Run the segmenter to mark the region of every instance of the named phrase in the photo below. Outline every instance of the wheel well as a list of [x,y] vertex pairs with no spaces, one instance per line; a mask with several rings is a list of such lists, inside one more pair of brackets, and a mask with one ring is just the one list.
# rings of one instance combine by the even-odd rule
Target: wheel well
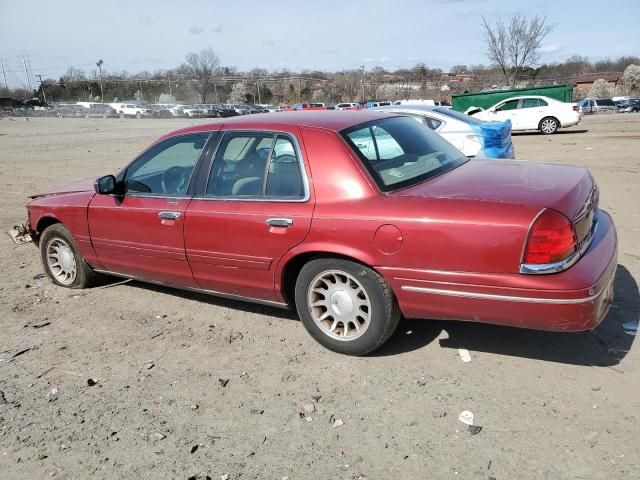
[[36,229],[37,235],[40,236],[43,231],[48,227],[54,224],[61,223],[57,218],[47,216],[40,219],[37,224]]
[[336,258],[350,261],[364,265],[364,263],[356,258],[331,252],[315,251],[317,252],[307,252],[296,256],[288,261],[283,270],[281,288],[285,300],[290,306],[295,306],[295,286],[298,275],[305,264],[312,260],[319,258]]
[[551,119],[555,120],[558,125],[558,129],[560,126],[560,121],[555,117],[551,115],[550,115],[542,118],[539,123],[538,128],[541,128],[542,122],[547,119]]

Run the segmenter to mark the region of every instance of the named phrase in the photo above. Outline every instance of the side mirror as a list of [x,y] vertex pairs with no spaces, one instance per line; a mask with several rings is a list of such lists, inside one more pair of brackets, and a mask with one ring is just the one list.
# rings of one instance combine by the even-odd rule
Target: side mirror
[[107,175],[97,179],[94,185],[95,189],[98,194],[112,194],[116,193],[117,182],[115,176],[111,175]]

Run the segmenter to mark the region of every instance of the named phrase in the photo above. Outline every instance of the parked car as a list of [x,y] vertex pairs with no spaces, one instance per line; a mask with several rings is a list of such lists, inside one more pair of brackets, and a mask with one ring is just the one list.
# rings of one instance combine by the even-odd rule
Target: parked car
[[223,105],[215,105],[214,107],[217,112],[218,117],[226,118],[236,116],[240,115],[239,114],[236,110],[227,106]]
[[608,112],[616,112],[616,105],[612,99],[592,99],[588,98],[583,100],[578,103],[579,112],[583,114],[588,114]]
[[167,106],[162,104],[154,104],[150,105],[151,115],[153,118],[173,118],[173,114]]
[[580,121],[580,116],[577,105],[563,102],[544,96],[522,96],[505,99],[485,111],[481,109],[472,115],[476,118],[488,121],[503,121],[509,119],[512,123],[512,131],[538,130],[544,134],[555,134],[559,129],[577,125]]
[[424,105],[399,105],[373,108],[372,111],[377,111],[407,115],[439,134],[446,140],[469,157],[500,158],[516,158],[511,137],[511,121],[497,122],[484,121],[444,107]]
[[631,112],[640,112],[640,98],[632,98],[630,99],[624,100],[617,104],[618,112],[630,113]]
[[360,109],[360,105],[358,103],[352,102],[344,102],[336,105],[335,104],[335,109],[338,110],[345,110]]
[[207,116],[208,110],[203,109],[196,105],[191,105],[182,107],[183,116],[187,118],[202,118]]
[[138,118],[145,116],[152,116],[152,111],[148,108],[138,105],[130,103],[124,103],[120,105],[118,112],[119,114],[123,114],[126,116],[134,116]]
[[296,112],[219,120],[179,130],[164,136],[116,174],[83,181],[30,197],[27,230],[40,251],[45,272],[54,284],[70,288],[85,288],[99,272],[280,307],[295,306],[308,332],[325,347],[346,354],[362,355],[379,348],[393,333],[402,315],[407,318],[464,320],[562,332],[591,330],[601,322],[611,305],[618,244],[610,216],[598,208],[598,188],[586,168],[522,161],[470,160],[435,133],[408,117],[369,111]]
[[118,116],[117,112],[108,104],[91,103],[88,108],[83,108],[83,113],[92,117],[106,117],[112,118]]
[[58,103],[54,108],[55,114],[59,117],[80,117],[84,116],[84,109],[82,105],[66,103]]

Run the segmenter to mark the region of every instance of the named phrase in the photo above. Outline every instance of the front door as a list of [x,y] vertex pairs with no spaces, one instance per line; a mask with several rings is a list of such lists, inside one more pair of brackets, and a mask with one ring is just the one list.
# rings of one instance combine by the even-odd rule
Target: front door
[[488,118],[488,120],[495,120],[502,121],[511,120],[512,124],[512,129],[515,130],[521,129],[520,120],[518,113],[519,99],[514,99],[504,102],[495,108],[494,112],[494,116],[492,118]]
[[95,195],[90,204],[88,214],[91,239],[100,262],[106,270],[136,277],[184,286],[196,286],[186,259],[184,244],[184,224],[185,212],[190,200],[189,187],[194,169],[210,133],[199,132],[172,137],[157,144],[146,151],[127,168],[119,177],[124,186],[124,193],[120,195]]
[[221,139],[206,186],[189,204],[185,217],[185,249],[195,280],[201,288],[228,294],[273,301],[280,301],[274,289],[274,273],[278,260],[289,250],[303,241],[309,231],[314,203],[308,185],[306,172],[294,130],[286,133],[227,131]]

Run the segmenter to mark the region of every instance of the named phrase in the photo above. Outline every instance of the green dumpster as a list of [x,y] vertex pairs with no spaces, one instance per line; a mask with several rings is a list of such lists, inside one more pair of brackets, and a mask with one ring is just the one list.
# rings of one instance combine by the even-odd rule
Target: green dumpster
[[527,88],[521,88],[505,90],[492,90],[479,92],[456,94],[452,94],[452,108],[457,111],[464,112],[470,107],[478,107],[486,109],[505,99],[512,97],[535,95],[546,96],[564,102],[572,102],[573,90],[573,85],[569,84],[561,84]]

